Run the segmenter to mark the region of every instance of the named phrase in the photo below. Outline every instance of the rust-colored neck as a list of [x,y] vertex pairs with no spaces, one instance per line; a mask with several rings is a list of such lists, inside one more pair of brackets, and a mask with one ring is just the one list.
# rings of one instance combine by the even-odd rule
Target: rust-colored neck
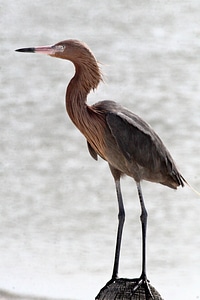
[[[102,149],[103,145],[99,145],[99,140],[101,140],[102,132],[102,128],[104,127],[103,116],[99,111],[95,110],[92,106],[88,106],[86,102],[87,100],[87,96],[91,90],[97,87],[101,79],[101,75],[99,67],[94,57],[92,56],[88,59],[84,58],[78,62],[74,62],[75,68],[75,75],[71,80],[67,88],[66,95],[66,108],[69,115],[71,119],[76,126],[82,133],[86,138],[91,145],[96,151],[99,155],[103,156]],[[102,141],[103,144],[103,138]]]

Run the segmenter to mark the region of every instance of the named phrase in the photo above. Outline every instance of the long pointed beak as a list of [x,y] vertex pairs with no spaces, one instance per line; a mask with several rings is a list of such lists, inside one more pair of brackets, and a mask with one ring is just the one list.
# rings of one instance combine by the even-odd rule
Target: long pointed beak
[[56,50],[54,46],[50,45],[46,46],[36,47],[23,48],[17,49],[14,51],[20,52],[33,53],[37,53],[51,55],[55,54],[55,50]]

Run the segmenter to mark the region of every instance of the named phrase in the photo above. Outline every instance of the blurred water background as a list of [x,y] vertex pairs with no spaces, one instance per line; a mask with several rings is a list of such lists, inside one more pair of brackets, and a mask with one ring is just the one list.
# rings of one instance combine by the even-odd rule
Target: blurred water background
[[[177,1],[157,1],[109,0],[94,1],[42,0],[28,1],[0,0],[0,7],[0,60],[1,76],[0,126],[1,130],[0,147],[1,166],[0,173],[0,289],[16,294],[80,300],[93,299],[104,284],[111,278],[117,222],[117,204],[113,180],[106,163],[100,159],[97,163],[89,156],[84,138],[72,124],[65,112],[64,98],[66,85],[75,71],[71,63],[38,55],[15,53],[15,48],[52,44],[64,39],[75,38],[86,42],[102,65],[102,70],[105,75],[105,84],[101,84],[96,92],[89,95],[89,103],[105,99],[116,100],[148,121],[166,144],[185,178],[200,191],[200,161],[199,157],[200,139],[200,8],[199,0]],[[200,298],[200,198],[187,187],[174,191],[161,185],[144,182],[142,186],[149,214],[148,241],[148,277],[165,300],[191,300]],[[141,261],[141,235],[139,217],[139,204],[134,181],[127,177],[122,183],[127,217],[124,234],[120,268],[120,277],[136,277],[140,275]],[[1,299],[9,299],[9,294],[1,294]]]

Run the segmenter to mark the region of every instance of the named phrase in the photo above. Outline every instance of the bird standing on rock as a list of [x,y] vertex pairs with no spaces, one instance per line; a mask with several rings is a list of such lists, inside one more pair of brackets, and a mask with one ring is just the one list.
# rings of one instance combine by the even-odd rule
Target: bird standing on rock
[[115,281],[118,277],[119,260],[123,226],[125,218],[125,214],[120,185],[120,179],[123,175],[127,175],[131,177],[135,180],[141,207],[142,243],[142,271],[140,276],[134,289],[135,291],[142,285],[145,289],[147,299],[152,296],[148,282],[146,272],[146,242],[147,212],[145,206],[140,183],[143,180],[159,183],[175,189],[179,186],[183,186],[186,181],[179,172],[170,154],[158,136],[150,126],[137,115],[113,101],[100,101],[91,106],[87,105],[87,96],[92,89],[96,89],[102,79],[102,75],[98,64],[94,56],[87,45],[77,40],[65,40],[51,46],[47,46],[17,49],[16,51],[34,53],[40,53],[71,61],[75,67],[75,74],[67,87],[66,94],[66,109],[71,119],[76,126],[86,138],[89,152],[96,161],[99,156],[108,162],[112,174],[114,178],[116,189],[119,208],[118,220],[119,218],[116,246],[113,271],[111,280],[107,284],[107,286]]

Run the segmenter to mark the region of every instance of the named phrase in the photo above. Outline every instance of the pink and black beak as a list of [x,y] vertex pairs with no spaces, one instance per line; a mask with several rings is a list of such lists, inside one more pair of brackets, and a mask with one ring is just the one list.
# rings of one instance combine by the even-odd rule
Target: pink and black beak
[[31,53],[35,53],[44,54],[52,56],[56,56],[56,53],[61,53],[63,52],[65,48],[64,46],[59,44],[55,44],[55,45],[42,46],[36,47],[23,48],[17,49],[14,51],[20,52]]
[[38,53],[42,54],[51,55],[55,54],[56,51],[55,46],[50,45],[52,46],[48,46],[34,47],[24,48],[16,49],[15,51],[19,52],[34,53]]

